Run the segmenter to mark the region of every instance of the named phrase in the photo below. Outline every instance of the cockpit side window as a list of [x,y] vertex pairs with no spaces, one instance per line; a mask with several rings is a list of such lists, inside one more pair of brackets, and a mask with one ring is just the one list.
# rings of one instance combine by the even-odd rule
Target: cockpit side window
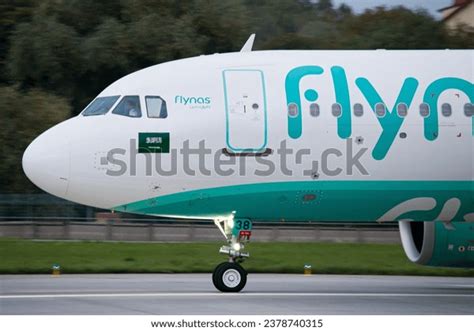
[[85,116],[89,116],[102,115],[106,114],[119,98],[121,96],[109,96],[107,97],[99,97],[97,98],[91,103],[89,105],[83,112],[82,115]]
[[160,97],[158,96],[146,96],[145,98],[148,116],[150,118],[166,118],[167,116],[167,110],[166,101]]
[[113,114],[130,117],[135,118],[139,118],[142,116],[139,96],[124,96],[122,99],[112,112],[112,114]]

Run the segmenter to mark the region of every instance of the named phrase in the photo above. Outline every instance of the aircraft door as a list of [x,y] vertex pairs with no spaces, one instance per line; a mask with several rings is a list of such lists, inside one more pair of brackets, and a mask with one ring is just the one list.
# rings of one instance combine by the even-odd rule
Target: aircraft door
[[265,150],[267,142],[267,117],[264,75],[262,71],[251,69],[245,70],[233,69],[223,71],[226,118],[226,144],[232,153],[249,153],[258,154]]

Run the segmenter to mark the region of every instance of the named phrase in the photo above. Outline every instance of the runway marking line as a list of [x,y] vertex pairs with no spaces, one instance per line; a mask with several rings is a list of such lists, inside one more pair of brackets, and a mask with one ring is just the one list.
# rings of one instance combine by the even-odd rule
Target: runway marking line
[[471,289],[470,288],[474,289],[474,285],[460,284],[453,284],[455,285],[451,285],[451,287],[462,288],[467,288]]
[[202,297],[231,296],[236,298],[243,297],[315,297],[469,297],[474,298],[474,294],[446,293],[287,293],[254,292],[246,293],[224,293],[216,292],[214,293],[204,292],[178,293],[163,292],[159,293],[98,293],[64,294],[42,294],[20,295],[0,295],[0,299],[37,299],[60,298],[108,298],[131,297]]

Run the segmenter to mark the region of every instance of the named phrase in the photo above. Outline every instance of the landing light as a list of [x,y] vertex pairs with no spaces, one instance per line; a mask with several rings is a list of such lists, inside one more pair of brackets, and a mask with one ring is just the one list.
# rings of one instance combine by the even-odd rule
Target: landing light
[[235,251],[240,251],[241,247],[241,244],[239,243],[234,243],[232,246]]

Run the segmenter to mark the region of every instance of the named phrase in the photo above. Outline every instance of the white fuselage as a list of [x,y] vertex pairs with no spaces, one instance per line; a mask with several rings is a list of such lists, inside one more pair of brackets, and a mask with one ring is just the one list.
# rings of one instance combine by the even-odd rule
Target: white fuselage
[[[79,203],[109,209],[129,203],[183,192],[228,186],[257,183],[321,181],[473,181],[473,117],[465,114],[465,108],[472,107],[474,95],[473,84],[473,51],[267,51],[203,56],[161,64],[130,74],[107,87],[99,96],[139,96],[143,117],[133,118],[109,113],[98,116],[77,116],[53,128],[38,138],[30,147],[30,155],[25,154],[24,166],[27,174],[37,185],[54,194]],[[169,132],[170,153],[141,153],[136,156],[136,174],[130,174],[130,146],[137,146],[139,133]],[[183,166],[183,156],[180,151],[187,140],[191,148],[197,148],[202,140],[211,153],[204,156],[205,166],[211,173],[196,171],[195,175],[187,174]],[[147,118],[145,96],[159,96],[167,102],[168,118]],[[147,173],[148,156],[154,169],[156,155],[160,157],[165,170],[172,168],[173,149],[177,150],[177,175],[163,176],[152,169],[151,175]],[[221,169],[235,169],[232,175],[218,175],[215,170],[215,153],[223,149],[238,156],[227,157],[236,165],[223,165]],[[110,151],[117,148],[125,151],[113,159],[127,163],[127,171],[119,176],[106,175],[107,170],[117,170],[120,165],[104,161]],[[426,103],[428,96],[437,100],[437,126],[433,118],[427,119],[420,114],[420,104]],[[259,158],[273,163],[276,169],[265,175],[254,174],[256,169],[265,170],[270,169],[254,157],[237,155],[241,153],[258,154],[266,150],[272,153]],[[409,100],[406,117],[383,120],[397,112],[397,100],[404,92]],[[369,100],[375,96],[373,89],[386,107],[385,115],[378,117]],[[283,170],[280,149],[282,141],[292,151]],[[41,156],[31,162],[33,155],[47,155],[56,160],[54,165],[41,164]],[[353,165],[347,157],[362,152],[359,160],[362,168]],[[189,168],[200,169],[197,155],[189,157]],[[362,105],[363,113],[360,117],[354,114],[354,104]],[[456,83],[467,81],[470,90],[461,90]],[[449,104],[452,113],[442,114],[442,104]],[[346,109],[343,104],[348,96],[350,108]],[[338,119],[338,106],[344,121]],[[299,72],[291,70],[305,67]],[[299,103],[291,100],[297,96]]]

